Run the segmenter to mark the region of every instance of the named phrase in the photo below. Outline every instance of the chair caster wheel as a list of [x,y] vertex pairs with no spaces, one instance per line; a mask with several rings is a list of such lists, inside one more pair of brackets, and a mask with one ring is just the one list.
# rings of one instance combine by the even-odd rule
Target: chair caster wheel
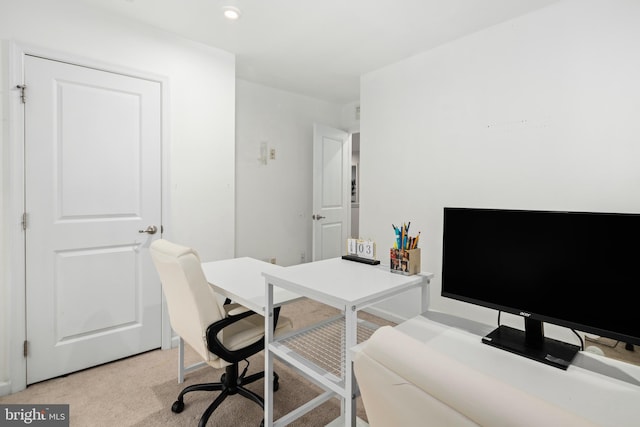
[[226,381],[226,373],[223,373],[220,378],[220,383],[225,384],[226,384],[225,379]]
[[260,426],[260,427],[264,427],[264,420],[262,420]]
[[273,390],[274,392],[278,391],[279,387],[279,383],[278,381],[274,381],[273,384]]
[[183,411],[184,407],[185,406],[183,401],[178,400],[174,402],[171,408],[172,412],[176,413],[180,413]]

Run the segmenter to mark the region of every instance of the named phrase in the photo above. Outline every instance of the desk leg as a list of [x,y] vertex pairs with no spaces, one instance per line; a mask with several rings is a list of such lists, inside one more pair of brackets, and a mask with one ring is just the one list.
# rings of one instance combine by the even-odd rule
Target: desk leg
[[429,279],[425,279],[424,278],[425,282],[421,288],[421,313],[422,313],[426,312],[429,308],[430,297],[429,290],[429,285],[430,281]]
[[185,372],[184,359],[185,359],[184,340],[180,337],[179,336],[178,353],[179,351],[178,360],[178,382],[179,384],[183,383],[184,379]]
[[264,427],[273,427],[273,354],[269,351],[269,347],[273,340],[274,332],[274,320],[273,297],[273,286],[265,280],[265,293],[266,297],[265,306],[265,319],[264,323],[265,327],[265,342],[264,357],[265,361],[264,376]]
[[350,349],[357,344],[357,313],[355,305],[354,307],[346,307],[345,312],[345,372],[344,372],[346,396],[344,400],[344,416],[345,426],[356,427],[356,415],[355,384],[353,370],[352,359]]

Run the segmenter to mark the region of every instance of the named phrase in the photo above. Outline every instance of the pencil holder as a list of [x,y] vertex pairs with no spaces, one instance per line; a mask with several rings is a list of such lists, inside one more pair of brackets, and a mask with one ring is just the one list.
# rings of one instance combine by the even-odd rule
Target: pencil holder
[[409,250],[392,248],[390,250],[390,272],[406,275],[413,275],[419,273],[421,270],[421,253],[419,248]]

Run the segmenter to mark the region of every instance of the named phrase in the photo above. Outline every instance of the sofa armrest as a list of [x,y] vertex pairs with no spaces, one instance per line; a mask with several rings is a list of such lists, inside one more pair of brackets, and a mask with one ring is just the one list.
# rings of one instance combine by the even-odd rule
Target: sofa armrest
[[[595,426],[591,422],[575,414],[478,371],[430,348],[426,345],[391,327],[382,327],[375,332],[354,357],[354,369],[371,427],[386,425],[439,425],[510,427],[516,426],[533,427],[548,425],[577,426]],[[391,412],[395,412],[398,418],[390,419]],[[407,420],[405,414],[412,414],[414,418]]]

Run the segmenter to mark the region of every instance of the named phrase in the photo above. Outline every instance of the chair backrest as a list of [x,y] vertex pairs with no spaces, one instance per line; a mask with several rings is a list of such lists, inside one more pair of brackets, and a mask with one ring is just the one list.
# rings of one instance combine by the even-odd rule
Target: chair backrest
[[163,239],[153,241],[150,247],[151,256],[159,274],[168,307],[170,323],[174,331],[206,361],[214,360],[218,357],[208,351],[206,339],[206,330],[210,324],[221,319],[223,310],[213,290],[207,281],[202,270],[200,258],[195,250],[191,248],[175,244]]

